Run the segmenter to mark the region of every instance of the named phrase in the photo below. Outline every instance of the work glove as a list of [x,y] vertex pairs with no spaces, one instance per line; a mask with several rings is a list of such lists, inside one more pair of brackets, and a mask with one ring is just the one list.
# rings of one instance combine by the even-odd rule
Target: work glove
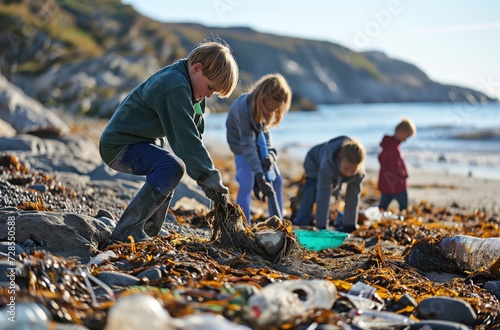
[[263,173],[258,173],[255,177],[254,193],[257,199],[264,201],[266,200],[266,197],[272,196],[275,194],[274,189],[272,183],[267,181]]
[[198,181],[198,185],[202,188],[206,196],[210,199],[217,203],[227,204],[227,199],[226,195],[228,192],[228,188],[223,185],[222,180],[220,173],[216,171],[208,177],[202,180]]
[[269,149],[269,152],[265,159],[263,160],[262,165],[264,170],[267,171],[271,168],[272,165],[276,162],[277,158],[277,153],[276,149]]

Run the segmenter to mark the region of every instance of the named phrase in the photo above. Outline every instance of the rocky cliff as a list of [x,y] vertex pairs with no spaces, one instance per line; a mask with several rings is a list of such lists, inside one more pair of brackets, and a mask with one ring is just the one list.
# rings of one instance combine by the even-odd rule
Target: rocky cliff
[[294,92],[293,107],[297,109],[312,109],[317,103],[381,102],[484,102],[492,100],[482,93],[466,88],[436,83],[414,65],[393,59],[380,52],[358,53],[334,43],[279,36],[257,32],[248,28],[220,28],[191,24],[161,23],[140,15],[131,7],[116,0],[79,2],[74,0],[7,0],[0,3],[0,67],[3,74],[26,93],[46,106],[56,106],[74,114],[85,114],[108,118],[125,94],[159,68],[187,55],[194,45],[202,40],[216,36],[225,40],[232,48],[241,70],[241,84],[229,100],[210,100],[210,108],[217,111],[226,109],[230,102],[253,82],[265,73],[280,72],[287,78]]

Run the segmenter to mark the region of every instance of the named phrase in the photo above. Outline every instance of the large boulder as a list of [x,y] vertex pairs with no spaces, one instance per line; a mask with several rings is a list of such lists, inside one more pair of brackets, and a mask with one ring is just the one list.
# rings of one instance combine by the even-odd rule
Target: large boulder
[[19,133],[49,133],[59,135],[63,135],[70,131],[68,126],[53,112],[42,105],[42,104],[26,95],[23,91],[8,81],[4,76],[0,74],[0,119],[10,123],[15,130]]
[[[0,209],[0,241],[8,241],[8,228],[15,233],[15,241],[21,244],[28,240],[32,240],[36,242],[42,247],[54,254],[66,257],[76,257],[80,259],[87,259],[93,255],[97,246],[98,242],[108,238],[111,234],[111,229],[101,221],[89,216],[70,213],[27,211],[12,210],[12,208]],[[13,219],[15,223],[13,227],[10,223]]]
[[16,130],[8,123],[1,119],[0,120],[0,137],[11,137],[16,135]]
[[90,140],[84,136],[68,135],[64,137],[50,138],[41,138],[33,135],[23,134],[12,137],[0,137],[0,152],[16,154],[22,162],[29,164],[30,168],[41,170],[48,172],[69,172],[81,174],[87,174],[97,168],[102,162],[96,145]]

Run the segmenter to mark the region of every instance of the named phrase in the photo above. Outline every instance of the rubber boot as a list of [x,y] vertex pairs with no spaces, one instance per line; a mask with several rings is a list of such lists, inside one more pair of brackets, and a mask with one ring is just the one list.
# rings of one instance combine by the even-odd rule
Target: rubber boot
[[119,240],[124,242],[128,241],[128,236],[132,236],[136,242],[151,240],[153,239],[145,233],[144,228],[146,222],[158,209],[163,203],[167,197],[157,192],[146,182],[134,198],[129,204],[111,235],[111,239]]
[[171,192],[153,215],[149,218],[145,224],[144,230],[147,235],[153,237],[151,236],[156,236],[161,232],[162,226],[165,221],[168,210],[173,196],[173,192]]

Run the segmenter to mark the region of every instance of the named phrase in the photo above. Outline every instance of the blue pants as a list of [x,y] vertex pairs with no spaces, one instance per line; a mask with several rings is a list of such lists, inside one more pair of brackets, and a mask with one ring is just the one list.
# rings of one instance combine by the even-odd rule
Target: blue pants
[[380,202],[379,207],[381,209],[387,210],[388,207],[391,201],[394,199],[398,202],[400,211],[407,209],[408,203],[408,198],[407,191],[405,191],[400,193],[394,194],[386,194],[382,193]]
[[[248,163],[243,155],[235,155],[236,175],[236,179],[239,184],[239,188],[237,196],[236,203],[240,205],[245,215],[248,222],[250,223],[250,214],[251,196],[255,181],[255,176]],[[280,218],[283,213],[283,207],[282,194],[283,184],[282,177],[277,166],[275,166],[276,172],[276,178],[273,182],[273,186],[276,194],[276,201],[271,201],[267,198],[269,215],[272,216],[276,215]],[[281,214],[275,214],[279,212]],[[274,205],[276,203],[279,205]]]
[[312,217],[312,212],[315,201],[316,203],[317,187],[317,180],[312,178],[307,178],[302,188],[301,200],[298,212],[296,217],[293,221],[293,225],[303,226],[307,226],[311,225]]
[[168,196],[172,194],[182,178],[185,172],[185,166],[183,161],[175,155],[160,147],[153,144],[146,143],[130,144],[123,149],[113,161],[108,165],[116,171],[137,175],[144,175],[148,184],[152,186],[155,190],[163,195]]

